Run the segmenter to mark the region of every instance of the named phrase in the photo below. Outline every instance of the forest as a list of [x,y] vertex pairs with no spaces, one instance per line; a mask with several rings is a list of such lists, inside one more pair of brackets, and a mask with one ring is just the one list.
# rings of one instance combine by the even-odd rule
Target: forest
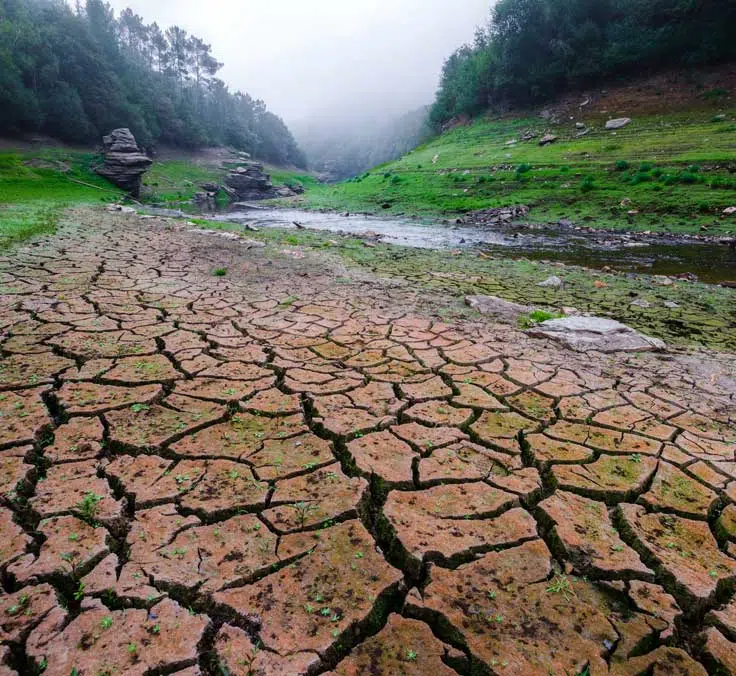
[[490,108],[516,107],[541,102],[572,89],[629,76],[639,76],[667,68],[687,68],[726,62],[736,58],[736,42],[733,38],[736,24],[736,0],[501,0],[492,8],[489,26],[477,30],[474,42],[463,46],[448,58],[444,66],[440,87],[430,114],[430,122],[436,130],[453,118],[462,115],[474,116]]
[[116,16],[109,4],[93,0],[70,7],[62,0],[0,0],[0,128],[5,136],[40,133],[74,144],[92,144],[115,127],[130,127],[141,146],[153,151],[158,144],[192,149],[207,145],[229,145],[276,164],[303,167],[307,161],[283,120],[267,109],[266,104],[241,91],[231,92],[217,74],[222,66],[206,42],[177,26],[163,28],[154,23],[147,25],[142,17],[128,9]]

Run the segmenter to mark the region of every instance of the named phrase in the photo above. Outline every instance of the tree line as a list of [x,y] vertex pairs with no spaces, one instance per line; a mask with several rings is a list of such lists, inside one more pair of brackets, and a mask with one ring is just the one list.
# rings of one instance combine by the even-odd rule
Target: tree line
[[229,145],[276,164],[306,166],[306,159],[283,120],[268,110],[264,102],[239,91],[233,93],[217,75],[223,64],[216,59],[209,44],[177,26],[164,29],[153,23],[149,25],[129,8],[116,17],[112,8],[101,0],[88,0],[71,7],[63,0],[0,0],[0,129],[2,134],[44,133],[67,142],[84,144],[99,141],[100,137],[116,127],[129,127],[142,147],[153,148],[158,144],[192,148],[208,145]]
[[474,42],[460,48],[445,61],[440,87],[430,114],[431,125],[436,129],[458,115],[475,115],[493,106],[525,105],[549,99],[561,92],[624,76],[675,67],[691,67],[729,61],[736,58],[736,0],[499,0],[492,9],[489,25],[477,31]]

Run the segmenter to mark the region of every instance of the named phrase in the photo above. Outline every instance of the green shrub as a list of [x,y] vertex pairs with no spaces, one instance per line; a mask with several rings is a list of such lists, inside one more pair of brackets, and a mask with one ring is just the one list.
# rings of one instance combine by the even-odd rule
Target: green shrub
[[635,174],[631,177],[630,182],[633,185],[637,185],[641,183],[648,182],[652,181],[652,176],[644,171],[640,171]]
[[642,162],[639,167],[640,172],[650,172],[654,167],[653,163],[647,162]]
[[698,178],[695,174],[690,172],[684,171],[679,174],[679,181],[684,184],[693,184],[697,182]]
[[518,166],[517,170],[517,174],[523,174],[527,173],[532,170],[532,164],[523,163]]
[[593,177],[588,176],[583,179],[580,184],[580,190],[585,193],[590,192],[596,188]]
[[630,168],[629,162],[625,160],[618,160],[615,165],[615,170],[620,172],[625,171]]
[[727,97],[729,93],[727,89],[721,88],[714,88],[702,94],[705,99],[717,99]]

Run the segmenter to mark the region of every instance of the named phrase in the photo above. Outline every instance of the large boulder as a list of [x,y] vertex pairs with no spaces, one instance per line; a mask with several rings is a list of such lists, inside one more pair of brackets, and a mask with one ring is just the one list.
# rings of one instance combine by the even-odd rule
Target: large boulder
[[269,175],[265,173],[261,163],[249,161],[234,169],[225,179],[225,185],[233,191],[235,200],[252,200],[269,199],[279,196],[278,191],[273,185]]
[[141,151],[131,131],[125,127],[113,131],[103,138],[104,165],[97,169],[97,173],[104,177],[117,186],[128,192],[134,197],[138,197],[140,193],[143,174],[149,170],[153,161]]
[[665,345],[661,340],[644,335],[617,321],[598,317],[567,317],[567,318],[548,320],[527,331],[527,335],[555,340],[574,350],[582,352],[593,351],[606,352],[640,352],[665,349]]

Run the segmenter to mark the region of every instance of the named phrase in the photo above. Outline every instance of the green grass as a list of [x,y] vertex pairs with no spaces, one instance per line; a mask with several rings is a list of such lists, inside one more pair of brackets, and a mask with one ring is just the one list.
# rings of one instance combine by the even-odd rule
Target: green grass
[[[91,170],[97,158],[94,154],[60,149],[47,149],[39,151],[0,153],[0,249],[31,237],[53,232],[64,209],[75,204],[87,204],[114,201],[121,197],[122,193]],[[90,185],[84,185],[74,181],[80,181]]]
[[143,178],[143,196],[146,201],[157,202],[181,202],[191,200],[194,194],[201,191],[201,184],[209,182],[222,182],[225,172],[216,168],[200,165],[194,162],[183,160],[170,160],[166,161],[155,161],[150,171]]
[[[736,231],[736,219],[721,219],[723,208],[733,206],[736,177],[732,172],[736,162],[736,123],[717,120],[707,111],[635,117],[629,126],[614,133],[603,129],[602,119],[584,120],[594,128],[588,135],[575,139],[576,130],[572,122],[551,126],[539,118],[483,119],[445,133],[396,161],[339,184],[309,186],[303,206],[339,210],[428,215],[453,215],[491,207],[519,204],[532,206],[529,222],[554,222],[563,218],[591,227],[639,231],[699,232],[704,225],[712,235]],[[528,129],[541,135],[549,131],[560,137],[556,143],[541,148],[535,139],[509,146],[505,144]]]
[[[143,201],[161,203],[176,203],[190,201],[195,193],[203,191],[200,186],[204,183],[213,182],[222,184],[227,173],[224,169],[204,165],[188,160],[169,160],[165,161],[155,161],[151,169],[144,177],[143,184]],[[307,189],[319,185],[315,177],[309,173],[296,170],[289,170],[272,166],[265,166],[265,171],[270,175],[274,185],[286,184],[290,186],[298,183]],[[222,163],[224,168],[234,168],[240,165],[243,161],[234,160]],[[218,204],[227,205],[227,198],[221,192],[218,196]]]

